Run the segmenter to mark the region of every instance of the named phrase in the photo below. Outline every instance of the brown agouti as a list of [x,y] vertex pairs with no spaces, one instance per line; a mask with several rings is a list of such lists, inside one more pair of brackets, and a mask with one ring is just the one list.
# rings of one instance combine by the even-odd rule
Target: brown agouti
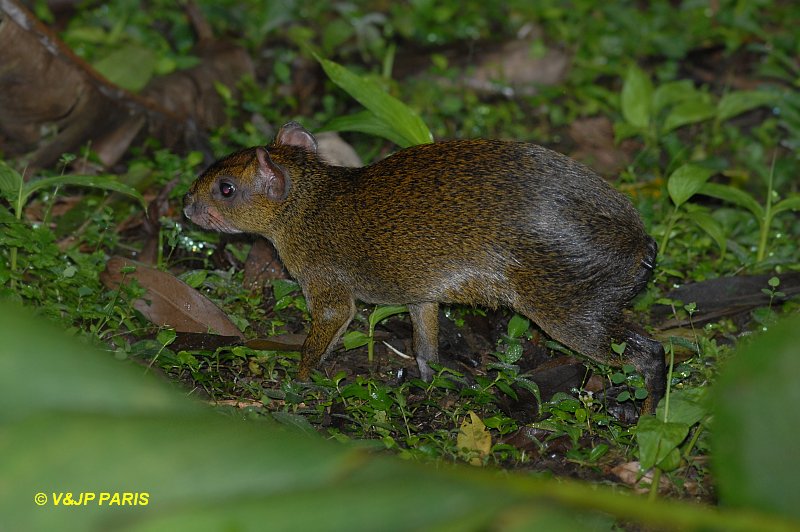
[[[299,124],[292,122],[282,127],[271,146],[241,150],[213,164],[194,182],[184,199],[184,215],[204,228],[231,233],[246,232],[261,235],[272,241],[287,269],[302,287],[313,321],[303,348],[299,377],[304,378],[332,350],[354,316],[356,299],[371,304],[408,304],[413,327],[413,346],[422,378],[428,380],[434,375],[427,362],[437,361],[439,302],[509,307],[531,319],[552,338],[594,360],[616,366],[630,361],[644,377],[649,393],[643,409],[651,411],[665,391],[664,351],[660,344],[624,322],[623,309],[646,284],[653,270],[657,248],[631,203],[592,171],[570,158],[534,144],[493,140],[454,140],[410,147],[364,168],[331,167],[318,157],[316,139]],[[622,357],[612,353],[611,342],[628,342]]]

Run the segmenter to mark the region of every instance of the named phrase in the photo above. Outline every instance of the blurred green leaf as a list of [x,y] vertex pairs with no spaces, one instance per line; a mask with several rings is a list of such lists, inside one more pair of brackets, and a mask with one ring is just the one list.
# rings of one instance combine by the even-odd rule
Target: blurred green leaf
[[683,204],[701,189],[703,185],[714,172],[712,170],[689,163],[682,166],[675,170],[670,176],[667,185],[669,194],[676,207]]
[[14,200],[19,193],[23,183],[23,178],[18,172],[9,166],[4,161],[0,161],[0,197],[3,197],[9,200]]
[[662,128],[664,132],[668,132],[680,127],[687,125],[704,121],[714,117],[716,113],[716,108],[710,100],[706,97],[683,101],[674,106],[667,115],[664,121]]
[[621,104],[623,116],[627,122],[639,128],[643,129],[649,126],[652,115],[653,85],[648,75],[635,65],[629,68],[623,86],[621,96]]
[[100,175],[96,176],[88,175],[65,175],[38,179],[30,181],[24,184],[23,195],[26,199],[39,190],[49,187],[60,186],[78,186],[102,189],[118,192],[129,196],[137,200],[145,211],[148,207],[142,195],[135,189],[118,181],[113,177]]
[[120,87],[133,92],[137,92],[146,86],[153,74],[158,60],[156,53],[152,49],[134,45],[127,45],[112,52],[92,65],[105,78]]
[[800,388],[797,384],[797,376],[800,372],[800,358],[797,353],[800,342],[800,315],[795,314],[780,322],[739,350],[727,363],[714,389],[715,416],[712,437],[714,457],[713,466],[717,477],[720,499],[725,506],[758,508],[763,511],[779,513],[800,519],[800,492],[797,488],[800,474],[800,456],[798,452],[797,429],[800,425]]
[[389,128],[393,130],[402,141],[401,147],[405,147],[432,142],[433,137],[429,130],[418,114],[399,100],[388,94],[385,89],[369,78],[357,75],[341,65],[317,56],[319,62],[330,79],[370,111]]
[[714,183],[704,183],[697,192],[706,195],[729,202],[748,210],[759,220],[763,218],[764,214],[764,209],[751,195],[739,189],[726,185]]
[[709,213],[700,211],[693,211],[686,213],[686,216],[694,222],[710,236],[714,239],[720,249],[720,256],[724,256],[727,248],[727,240],[725,232],[722,227]]
[[723,121],[755,108],[767,105],[771,105],[777,101],[777,95],[763,91],[735,91],[725,94],[718,103],[717,110],[717,120]]
[[772,215],[775,215],[786,210],[796,210],[800,209],[800,195],[794,195],[784,199],[772,206]]
[[697,97],[698,92],[691,80],[680,80],[663,83],[655,89],[653,96],[653,102],[654,112],[657,113],[670,106],[685,100]]
[[363,133],[384,138],[400,146],[406,145],[407,141],[403,135],[395,130],[392,126],[386,123],[369,110],[365,110],[360,112],[345,116],[336,117],[329,121],[318,131],[351,131]]

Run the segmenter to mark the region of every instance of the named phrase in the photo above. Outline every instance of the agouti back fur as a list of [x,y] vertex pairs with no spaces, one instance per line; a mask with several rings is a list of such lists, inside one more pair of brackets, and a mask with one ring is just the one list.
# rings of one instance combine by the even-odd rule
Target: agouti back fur
[[[652,411],[665,388],[663,347],[623,320],[623,310],[645,286],[654,267],[657,248],[630,202],[587,167],[565,156],[533,144],[492,140],[453,140],[407,148],[364,168],[333,167],[318,157],[314,137],[297,123],[285,124],[270,147],[245,149],[218,161],[199,177],[185,197],[185,215],[201,226],[222,231],[258,233],[273,242],[286,267],[302,288],[312,316],[311,330],[303,348],[300,377],[304,378],[333,348],[355,313],[355,302],[408,305],[414,329],[414,349],[422,378],[433,377],[427,361],[437,361],[438,303],[459,303],[491,307],[506,306],[528,317],[554,339],[588,357],[615,366],[630,361],[644,377],[650,394],[643,409]],[[611,342],[628,342],[623,357],[611,353]]]

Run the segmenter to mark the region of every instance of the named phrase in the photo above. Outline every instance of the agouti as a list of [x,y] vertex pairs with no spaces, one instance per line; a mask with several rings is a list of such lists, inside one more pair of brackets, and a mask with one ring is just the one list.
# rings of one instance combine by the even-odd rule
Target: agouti
[[[437,361],[439,303],[509,307],[531,319],[552,338],[592,359],[615,366],[629,361],[644,377],[649,393],[643,409],[651,412],[666,389],[663,346],[623,320],[623,309],[646,284],[654,267],[657,248],[631,203],[587,167],[565,156],[533,144],[492,140],[451,140],[407,148],[363,169],[329,166],[318,156],[316,138],[299,124],[291,122],[283,126],[270,146],[241,150],[213,164],[193,184],[184,199],[184,215],[202,227],[230,233],[247,232],[261,235],[272,241],[288,271],[301,286],[312,316],[311,328],[303,347],[299,377],[304,379],[334,347],[354,316],[356,299],[371,304],[408,304],[413,327],[413,348],[423,380],[434,375],[428,363]],[[612,354],[611,341],[628,343],[622,356]]]

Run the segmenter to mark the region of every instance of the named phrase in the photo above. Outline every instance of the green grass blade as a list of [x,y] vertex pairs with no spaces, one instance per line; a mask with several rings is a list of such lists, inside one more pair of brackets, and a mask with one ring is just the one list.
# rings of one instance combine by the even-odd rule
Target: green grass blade
[[357,75],[341,65],[332,61],[317,57],[325,72],[332,81],[379,118],[384,123],[392,128],[403,141],[400,145],[404,147],[432,142],[432,134],[423,121],[416,112],[397,99],[390,95],[378,84],[368,78]]
[[700,211],[695,211],[693,212],[687,213],[687,217],[690,219],[708,234],[716,242],[720,249],[720,255],[721,257],[725,255],[727,244],[725,233],[721,225],[708,213]]
[[699,189],[698,193],[713,197],[731,203],[748,210],[757,218],[760,220],[764,217],[764,209],[754,198],[747,193],[739,189],[726,185],[711,183],[706,183]]
[[384,138],[400,146],[406,145],[407,140],[390,125],[386,123],[369,110],[365,110],[351,115],[337,117],[328,122],[320,131],[352,131],[364,133]]
[[369,319],[370,327],[373,328],[378,323],[385,319],[394,315],[408,312],[408,308],[404,305],[383,305],[377,307],[371,314]]
[[119,182],[115,178],[108,176],[72,175],[59,176],[51,177],[30,181],[24,185],[23,194],[25,199],[37,191],[45,188],[57,186],[77,186],[95,188],[113,191],[121,193],[136,199],[146,211],[147,206],[146,202],[140,193],[136,190],[129,186]]
[[772,214],[773,216],[781,212],[788,210],[796,210],[800,209],[800,195],[794,195],[784,199],[772,206]]

